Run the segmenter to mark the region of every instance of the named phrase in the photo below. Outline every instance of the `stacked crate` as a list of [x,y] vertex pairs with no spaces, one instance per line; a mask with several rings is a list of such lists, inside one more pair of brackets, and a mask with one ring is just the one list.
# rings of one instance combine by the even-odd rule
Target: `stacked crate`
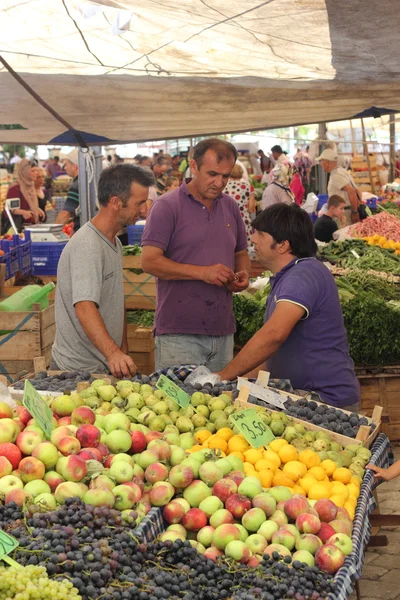
[[369,163],[371,171],[371,177],[369,171],[367,157],[360,155],[353,157],[351,163],[351,173],[356,185],[361,192],[372,192],[371,182],[371,178],[375,187],[375,194],[380,188],[380,180],[378,174],[378,170],[376,162],[376,153],[369,153]]

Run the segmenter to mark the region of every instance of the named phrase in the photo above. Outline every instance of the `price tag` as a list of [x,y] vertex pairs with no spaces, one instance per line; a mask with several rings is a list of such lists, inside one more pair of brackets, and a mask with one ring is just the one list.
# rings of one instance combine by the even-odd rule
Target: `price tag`
[[360,259],[360,255],[353,249],[352,248],[351,253],[358,259]]
[[53,421],[52,423],[53,414],[50,408],[41,397],[36,390],[27,379],[24,386],[24,394],[22,403],[27,409],[49,438],[53,430]]
[[190,403],[190,397],[187,393],[180,389],[177,385],[164,375],[161,375],[159,379],[156,384],[156,387],[164,392],[179,404],[182,408],[186,408]]
[[16,548],[20,545],[17,539],[11,536],[4,531],[0,530],[0,560],[3,560],[3,558],[12,552]]
[[254,448],[259,448],[266,445],[274,439],[276,439],[269,427],[263,422],[254,409],[247,409],[243,411],[234,413],[229,417],[232,421],[239,429],[250,445]]
[[256,385],[258,385],[262,387],[267,387],[269,382],[270,377],[270,373],[266,371],[262,370],[260,370],[256,381]]
[[242,386],[248,387],[251,395],[283,410],[285,407],[285,403],[286,399],[278,392],[270,388],[264,388],[256,384],[248,382],[247,380],[242,378],[238,378],[237,388],[240,390]]

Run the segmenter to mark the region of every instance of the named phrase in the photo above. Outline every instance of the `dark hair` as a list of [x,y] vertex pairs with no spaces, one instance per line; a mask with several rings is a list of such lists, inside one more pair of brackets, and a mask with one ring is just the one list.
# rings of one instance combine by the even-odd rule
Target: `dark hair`
[[180,158],[182,157],[178,154],[174,155],[173,156],[172,158],[174,159],[176,158]]
[[281,146],[279,145],[275,145],[271,148],[271,152],[274,152],[282,154],[283,152],[283,150]]
[[139,163],[140,165],[150,158],[150,157],[143,155],[144,156],[140,156],[139,161]]
[[179,178],[177,177],[167,177],[166,182],[165,180],[165,185],[167,188],[171,186],[174,182],[178,182],[179,184]]
[[110,155],[107,155],[107,159],[110,163],[112,160],[112,155],[108,154]]
[[342,204],[346,204],[344,198],[338,195],[333,195],[329,197],[327,205],[328,207],[328,209],[334,207],[338,207]]
[[161,166],[169,161],[167,159],[165,156],[158,156],[156,159],[155,164],[159,166]]
[[260,149],[256,152],[259,154],[264,154],[264,151],[261,149]]
[[98,188],[98,198],[100,205],[107,206],[111,197],[116,196],[120,198],[125,205],[131,194],[131,184],[134,182],[144,187],[149,187],[155,184],[153,175],[150,171],[139,166],[131,164],[116,164],[102,171],[99,179]]
[[263,210],[252,223],[255,230],[265,232],[271,235],[274,240],[278,243],[285,241],[289,242],[292,254],[298,258],[302,258],[315,256],[317,250],[317,246],[314,237],[312,224],[309,215],[294,203],[290,205],[281,203],[277,203]]
[[54,156],[53,159],[55,162],[59,162],[59,156]]
[[204,156],[209,149],[215,152],[217,156],[217,162],[219,163],[222,161],[233,157],[236,163],[238,154],[234,145],[227,141],[216,138],[209,138],[199,142],[194,148],[192,157],[195,161],[199,169],[200,167]]

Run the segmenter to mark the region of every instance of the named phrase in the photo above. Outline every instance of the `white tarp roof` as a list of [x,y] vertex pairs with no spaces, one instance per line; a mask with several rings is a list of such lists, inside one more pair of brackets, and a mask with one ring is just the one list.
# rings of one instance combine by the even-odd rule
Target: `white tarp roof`
[[[392,0],[148,0],[99,0],[92,2],[73,0],[0,0],[0,56],[38,96],[34,98],[8,70],[4,64],[0,64],[0,142],[47,143],[70,127],[121,142],[162,139],[268,128],[348,118],[371,106],[400,110],[400,14]],[[9,124],[18,124],[27,129],[2,131]],[[58,113],[51,115],[45,104]]]

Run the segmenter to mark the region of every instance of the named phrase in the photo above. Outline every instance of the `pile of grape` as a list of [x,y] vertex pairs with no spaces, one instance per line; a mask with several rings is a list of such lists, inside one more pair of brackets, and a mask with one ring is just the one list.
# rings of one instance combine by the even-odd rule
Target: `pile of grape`
[[72,583],[66,579],[58,581],[49,579],[45,567],[33,566],[22,567],[24,568],[12,567],[0,567],[0,600],[80,600],[81,598],[76,588],[74,588]]
[[[57,375],[48,375],[45,371],[41,371],[36,373],[34,378],[29,380],[35,389],[42,391],[60,392],[61,394],[67,391],[74,391],[77,387],[77,383],[91,380],[91,374],[86,371],[80,371],[64,372]],[[13,386],[16,390],[20,390],[24,389],[24,381],[18,381],[13,384]]]
[[[335,588],[329,575],[297,561],[292,564],[290,556],[283,559],[276,553],[271,559],[266,555],[258,568],[250,568],[222,557],[217,564],[197,552],[188,541],[141,543],[135,537],[135,532],[124,524],[120,513],[116,510],[85,505],[79,499],[68,499],[59,510],[46,513],[27,513],[25,520],[20,509],[13,503],[0,507],[0,528],[17,538],[20,546],[10,555],[23,566],[45,567],[48,575],[55,583],[67,578],[84,600],[179,600],[218,600],[226,598],[233,600],[324,600]],[[70,590],[67,595],[54,594],[52,599],[76,598]],[[27,597],[20,600],[31,600]]]

